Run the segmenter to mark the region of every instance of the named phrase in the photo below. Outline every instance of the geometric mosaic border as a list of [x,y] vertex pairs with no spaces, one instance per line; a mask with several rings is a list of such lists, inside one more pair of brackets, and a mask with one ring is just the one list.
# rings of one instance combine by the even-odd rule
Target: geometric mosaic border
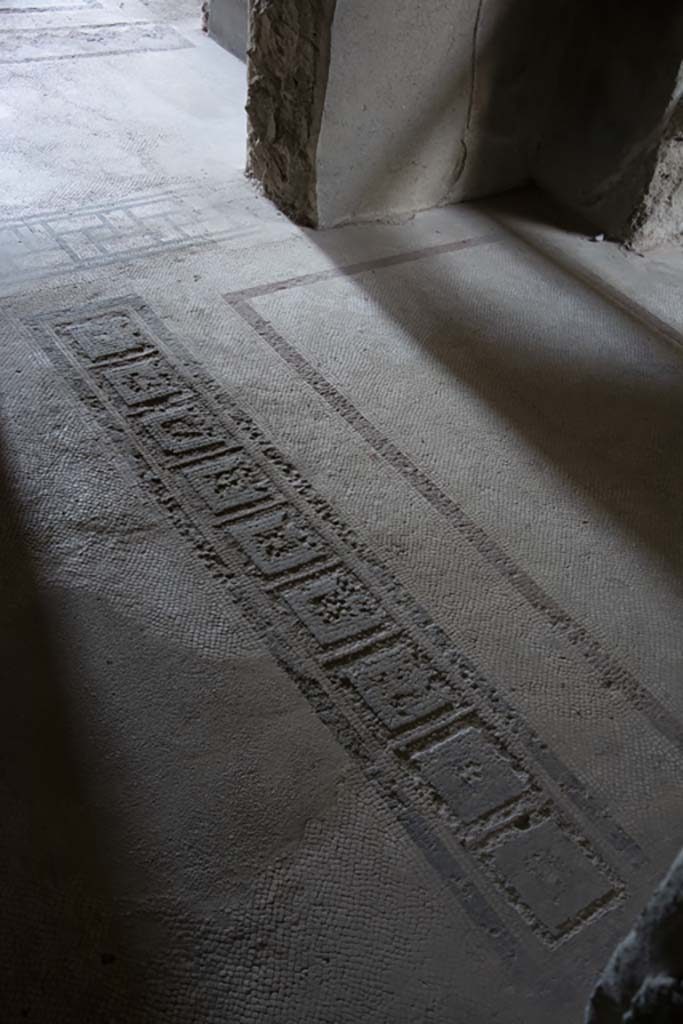
[[194,47],[193,43],[170,25],[150,22],[111,22],[106,24],[61,26],[44,26],[40,28],[8,28],[0,36],[0,65],[22,65],[31,63],[105,57],[152,52],[165,52]]
[[129,297],[38,317],[25,325],[72,381],[85,402],[126,444],[143,488],[153,496],[211,574],[222,583],[324,723],[372,781],[405,830],[504,958],[524,956],[518,933],[522,924],[547,947],[555,948],[623,901],[627,886],[603,853],[605,844],[619,852],[619,864],[643,862],[639,848],[444,633],[234,401],[185,356],[177,358],[178,345],[141,298]]
[[0,14],[28,14],[62,12],[74,11],[86,9],[98,9],[102,7],[100,0],[73,0],[69,2],[65,0],[10,0],[11,6],[8,6],[7,0],[0,0]]
[[0,245],[2,253],[0,284],[26,281],[104,266],[122,261],[183,249],[207,242],[237,242],[258,237],[263,228],[248,214],[240,223],[240,213],[245,204],[222,198],[220,192],[197,193],[185,190],[155,192],[115,200],[102,204],[83,205],[76,211],[53,211],[0,221]]

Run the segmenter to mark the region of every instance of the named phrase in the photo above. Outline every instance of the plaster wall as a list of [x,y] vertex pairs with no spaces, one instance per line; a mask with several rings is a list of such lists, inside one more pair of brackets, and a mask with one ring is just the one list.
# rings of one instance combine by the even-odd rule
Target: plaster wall
[[646,9],[633,0],[559,0],[551,5],[544,0],[423,0],[419,5],[393,0],[250,0],[249,104],[250,130],[249,170],[272,199],[296,221],[322,228],[356,221],[401,219],[425,208],[495,195],[533,180],[608,234],[642,249],[683,235],[683,146],[682,113],[683,10],[671,0],[657,0]]
[[246,60],[248,32],[248,0],[211,0],[209,8],[208,30],[211,37],[217,42],[242,60]]
[[439,204],[484,196],[520,185],[529,179],[529,155],[539,131],[546,94],[538,85],[561,42],[567,4],[562,0],[551,11],[537,0],[423,0],[418,6],[406,0],[338,0],[331,32],[331,57],[317,153],[317,214],[321,227],[356,220],[401,216]]

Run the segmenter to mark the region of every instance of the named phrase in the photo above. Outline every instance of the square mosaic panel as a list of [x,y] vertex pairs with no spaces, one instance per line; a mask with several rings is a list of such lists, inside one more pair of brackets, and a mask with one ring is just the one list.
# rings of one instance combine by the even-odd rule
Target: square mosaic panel
[[574,840],[563,832],[555,821],[548,819],[536,826],[513,834],[492,851],[490,862],[537,918],[551,933],[558,936],[568,929],[575,920],[595,903],[608,897],[612,890],[611,883]]
[[517,771],[496,745],[479,728],[469,727],[451,736],[427,750],[416,753],[413,757],[423,776],[444,801],[451,812],[461,821],[468,823],[488,814],[521,795],[527,786],[527,777]]
[[174,372],[161,361],[155,360],[105,371],[104,377],[115,389],[126,404],[132,407],[151,401],[163,399],[172,395],[189,394],[183,387],[182,382]]
[[288,507],[257,518],[231,525],[228,530],[252,561],[265,575],[270,576],[308,564],[326,553],[327,547],[324,541],[307,523],[303,518]]
[[406,641],[357,661],[337,674],[347,683],[351,684],[386,727],[393,733],[437,711],[451,706],[445,694],[440,688],[438,675],[410,642]]
[[348,570],[339,567],[319,578],[307,581],[283,591],[284,600],[320,643],[324,645],[347,639],[371,630],[382,624],[385,618],[379,603],[358,578]]
[[183,454],[215,446],[224,441],[224,433],[220,423],[193,406],[189,406],[173,411],[146,417],[143,421],[144,427],[162,451],[168,454]]
[[92,363],[106,358],[141,351],[148,347],[148,340],[144,328],[132,315],[124,311],[111,311],[84,320],[78,323],[62,325],[56,330],[58,334],[72,337],[81,351]]
[[275,499],[276,493],[271,482],[244,450],[237,450],[207,464],[185,470],[184,474],[212,511],[216,513],[224,513],[268,499]]

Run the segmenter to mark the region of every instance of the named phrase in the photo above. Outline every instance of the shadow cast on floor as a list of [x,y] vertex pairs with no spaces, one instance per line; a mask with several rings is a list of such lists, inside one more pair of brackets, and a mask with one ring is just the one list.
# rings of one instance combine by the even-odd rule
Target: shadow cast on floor
[[[619,303],[618,296],[598,287],[548,252],[531,245],[499,221],[493,223],[500,237],[493,250],[488,246],[485,268],[477,256],[477,271],[469,268],[473,250],[458,254],[456,259],[438,258],[385,271],[370,271],[353,279],[397,330],[446,370],[459,386],[479,397],[504,423],[582,495],[603,508],[616,527],[630,531],[635,544],[645,544],[676,574],[683,572],[683,555],[680,544],[680,511],[683,500],[683,416],[683,379],[680,355],[666,338]],[[330,259],[325,232],[308,235]],[[548,333],[550,299],[554,305],[552,338]],[[578,322],[583,330],[581,348],[575,346]],[[361,242],[349,263],[364,258]],[[534,206],[536,223],[542,219],[543,203]],[[553,220],[553,207],[545,204],[548,220]],[[566,223],[567,214],[558,210],[559,223]],[[458,480],[451,480],[452,493],[458,494]]]
[[137,1020],[134,1010],[142,982],[138,967],[127,955],[126,935],[115,910],[107,861],[108,837],[92,805],[68,685],[68,654],[61,649],[53,628],[53,609],[33,560],[22,507],[0,454],[0,500],[3,512],[0,527],[0,632],[3,655],[0,792],[3,810],[1,849],[3,904],[2,954],[0,965],[3,1021],[33,1021],[45,1024],[69,1021]]

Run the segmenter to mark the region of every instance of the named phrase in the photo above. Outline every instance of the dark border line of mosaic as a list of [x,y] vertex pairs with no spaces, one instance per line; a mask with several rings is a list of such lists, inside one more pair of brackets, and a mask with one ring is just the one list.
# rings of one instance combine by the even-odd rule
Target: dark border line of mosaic
[[[589,631],[560,606],[486,531],[471,519],[460,505],[443,491],[402,451],[394,444],[288,342],[279,334],[268,320],[260,315],[238,292],[224,296],[231,308],[310,386],[439,513],[500,573],[533,609],[544,615],[553,629],[565,637],[600,676],[606,688],[616,685],[630,702],[661,735],[678,747],[683,747],[683,723],[645,686],[613,657]],[[368,264],[362,264],[329,273],[335,276],[347,276],[367,270]],[[264,294],[278,290],[273,285]],[[385,267],[380,260],[374,267]]]
[[321,271],[288,278],[224,294],[223,298],[231,305],[235,306],[252,298],[260,297],[296,287],[306,286],[330,280],[353,276],[376,269],[383,269],[467,249],[475,248],[504,240],[504,235],[500,232],[492,232],[456,241],[406,251]]
[[[547,254],[530,239],[488,210],[487,214],[498,226],[498,230],[457,243],[432,246],[402,254],[376,258],[331,269],[327,271],[306,274],[236,290],[224,294],[224,299],[230,304],[243,300],[260,297],[294,287],[304,287],[328,279],[351,276],[368,271],[445,253],[457,248],[468,248],[481,243],[492,242],[514,241],[530,249],[536,258],[548,259]],[[593,291],[601,299],[617,307],[648,331],[659,335],[668,342],[673,342],[679,349],[683,344],[683,336],[666,321],[616,288],[598,279],[594,273],[573,268],[570,272],[559,266],[562,272],[576,278],[583,286]]]

